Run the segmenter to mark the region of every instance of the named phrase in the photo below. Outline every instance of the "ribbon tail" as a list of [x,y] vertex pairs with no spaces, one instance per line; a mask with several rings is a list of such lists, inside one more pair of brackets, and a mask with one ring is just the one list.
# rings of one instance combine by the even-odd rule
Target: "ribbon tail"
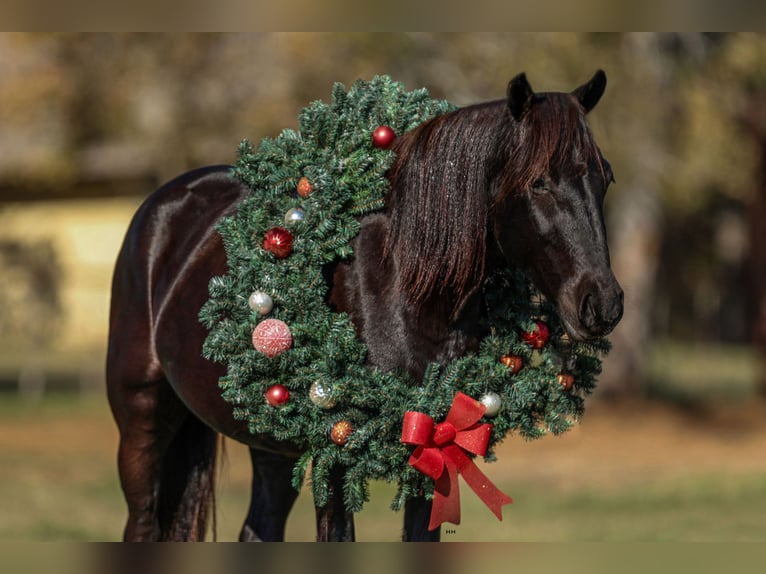
[[440,526],[443,522],[450,522],[456,524],[460,524],[460,503],[458,479],[458,472],[456,467],[452,462],[445,461],[445,470],[435,482],[431,513],[428,528],[429,531],[434,530]]
[[513,502],[512,498],[508,496],[497,488],[476,465],[472,460],[469,464],[465,465],[460,471],[465,481],[490,510],[494,513],[498,520],[502,521],[502,506]]

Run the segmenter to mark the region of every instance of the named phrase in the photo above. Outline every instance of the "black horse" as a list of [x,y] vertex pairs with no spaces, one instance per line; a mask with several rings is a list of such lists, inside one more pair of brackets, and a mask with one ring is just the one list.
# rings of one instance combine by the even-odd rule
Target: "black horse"
[[[327,268],[330,285],[328,304],[350,314],[373,366],[407,371],[418,380],[430,362],[447,362],[477,348],[484,305],[480,287],[487,274],[498,265],[522,267],[542,292],[555,303],[571,337],[581,340],[607,335],[622,317],[623,294],[611,271],[603,215],[604,194],[614,176],[587,128],[585,116],[595,106],[605,90],[606,76],[599,70],[590,81],[570,93],[534,93],[523,73],[509,82],[507,99],[466,107],[436,118],[397,138],[395,162],[388,174],[391,187],[384,210],[365,217],[353,245],[354,259]],[[207,299],[209,278],[226,273],[226,256],[215,225],[222,216],[232,213],[249,191],[230,175],[230,166],[214,166],[186,173],[161,187],[142,204],[131,223],[117,261],[113,282],[107,369],[108,398],[120,431],[119,472],[129,511],[124,540],[198,540],[204,538],[214,495],[214,472],[218,432],[249,445],[253,466],[252,500],[239,540],[283,540],[286,519],[297,495],[291,484],[292,465],[300,454],[294,446],[249,433],[246,424],[233,418],[231,405],[223,400],[217,383],[225,368],[201,358],[201,349],[207,333],[198,320],[198,312]],[[331,477],[329,504],[316,508],[318,540],[354,540],[353,515],[345,511],[341,495],[342,468]],[[430,502],[416,497],[405,504],[403,540],[439,540],[439,529],[427,531]]]

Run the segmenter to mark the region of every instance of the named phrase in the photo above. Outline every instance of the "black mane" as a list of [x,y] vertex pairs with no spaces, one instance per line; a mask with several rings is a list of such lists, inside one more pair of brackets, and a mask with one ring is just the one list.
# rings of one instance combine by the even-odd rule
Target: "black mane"
[[479,284],[484,276],[488,212],[487,189],[493,178],[502,167],[501,158],[511,131],[510,115],[504,101],[499,101],[464,108],[437,118],[420,126],[399,139],[395,149],[398,160],[389,172],[391,191],[387,202],[390,228],[385,247],[386,256],[393,256],[399,264],[398,287],[414,303],[422,303],[432,297],[453,293],[455,304],[474,287]]

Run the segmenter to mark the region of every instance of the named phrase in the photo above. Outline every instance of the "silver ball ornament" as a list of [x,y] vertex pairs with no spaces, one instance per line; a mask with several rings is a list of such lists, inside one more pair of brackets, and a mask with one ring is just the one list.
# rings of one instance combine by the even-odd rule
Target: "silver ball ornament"
[[485,414],[488,417],[495,417],[499,412],[501,408],[502,404],[501,399],[499,395],[493,392],[487,392],[478,400],[486,407]]
[[305,212],[300,208],[292,208],[286,212],[284,220],[286,225],[289,226],[300,222],[304,220]]
[[314,381],[309,390],[309,397],[313,404],[323,409],[329,409],[336,405],[336,401],[333,392],[332,386],[321,381]]
[[248,303],[252,310],[264,316],[269,314],[273,308],[273,300],[267,293],[260,291],[255,291],[249,296]]

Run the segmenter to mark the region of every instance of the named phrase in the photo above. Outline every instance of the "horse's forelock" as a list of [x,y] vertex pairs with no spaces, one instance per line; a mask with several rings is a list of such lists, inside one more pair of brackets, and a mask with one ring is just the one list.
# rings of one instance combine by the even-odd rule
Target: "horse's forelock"
[[581,176],[594,160],[603,177],[603,167],[600,154],[585,120],[584,110],[570,94],[549,93],[538,95],[535,105],[531,106],[526,115],[516,127],[515,136],[510,144],[510,161],[507,166],[500,196],[495,201],[501,201],[510,193],[529,186],[533,181],[547,173],[558,177]]

